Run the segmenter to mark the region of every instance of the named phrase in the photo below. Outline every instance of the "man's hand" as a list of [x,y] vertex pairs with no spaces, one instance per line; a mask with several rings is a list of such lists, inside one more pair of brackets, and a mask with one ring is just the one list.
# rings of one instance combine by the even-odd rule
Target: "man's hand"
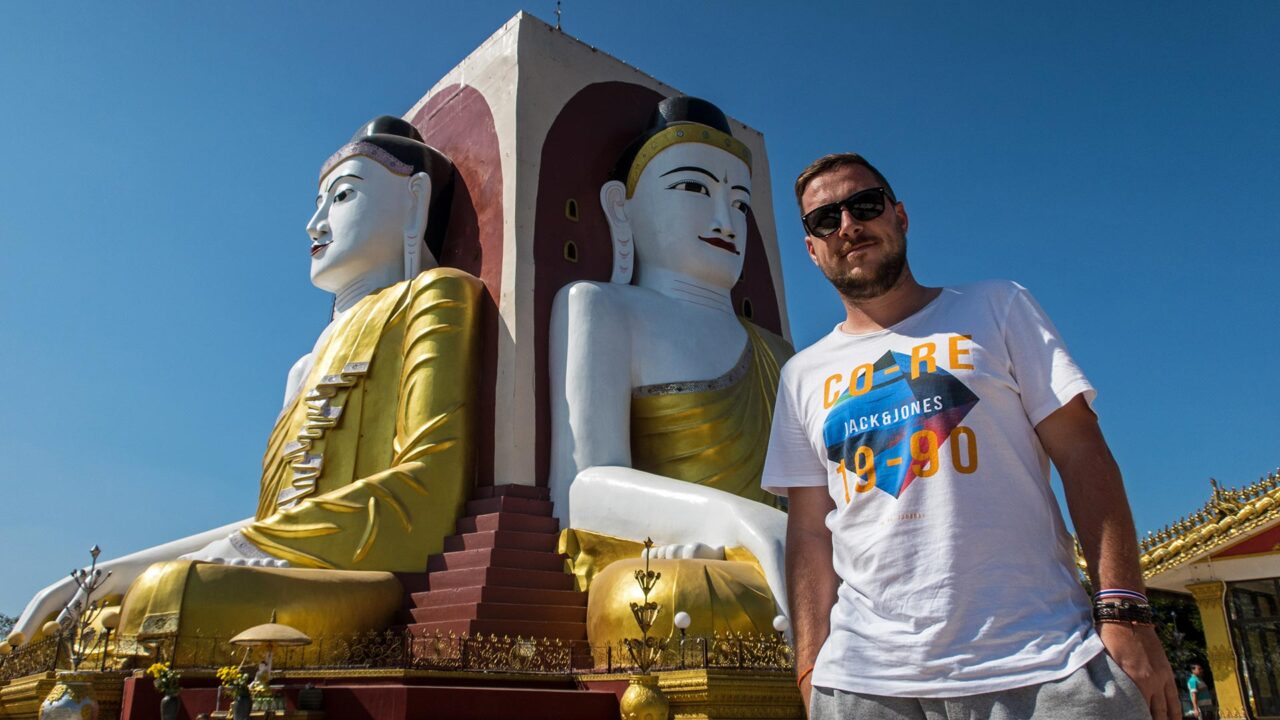
[[[1181,704],[1177,693],[1173,672],[1154,628],[1147,626],[1134,626],[1117,623],[1101,623],[1098,630],[1107,652],[1139,688],[1147,702],[1154,720],[1178,720],[1182,717]],[[1199,718],[1199,707],[1195,714]]]

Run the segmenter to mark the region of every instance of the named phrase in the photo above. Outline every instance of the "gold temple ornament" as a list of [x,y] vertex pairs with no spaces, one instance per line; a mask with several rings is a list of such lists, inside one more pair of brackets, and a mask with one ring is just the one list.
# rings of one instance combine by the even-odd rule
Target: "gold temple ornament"
[[94,595],[111,575],[111,571],[104,571],[96,566],[101,550],[96,544],[90,551],[92,560],[89,568],[78,568],[70,574],[78,589],[76,593],[54,620],[49,621],[41,631],[53,648],[52,667],[58,667],[64,647],[71,671],[57,673],[57,683],[40,705],[39,714],[40,720],[97,719],[100,705],[95,697],[91,674],[79,672],[81,666],[91,653],[98,652],[105,663],[110,635],[118,620],[118,612],[112,607],[109,612],[105,599],[94,599]]
[[643,603],[630,602],[630,607],[641,633],[641,638],[630,638],[623,641],[633,661],[639,667],[639,674],[631,675],[629,685],[620,700],[620,711],[622,720],[666,720],[669,712],[669,701],[659,688],[657,677],[649,672],[667,648],[666,638],[651,637],[649,633],[661,609],[657,603],[648,599],[662,574],[651,569],[649,562],[653,544],[652,538],[646,538],[644,545],[644,569],[635,571],[635,578],[642,591]]

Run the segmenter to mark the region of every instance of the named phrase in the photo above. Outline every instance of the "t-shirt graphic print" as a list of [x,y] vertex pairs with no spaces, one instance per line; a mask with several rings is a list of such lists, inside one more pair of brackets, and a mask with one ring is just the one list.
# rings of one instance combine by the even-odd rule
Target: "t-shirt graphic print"
[[932,361],[913,361],[912,355],[889,350],[873,364],[865,364],[854,370],[854,378],[828,414],[822,431],[828,459],[837,464],[848,502],[852,475],[854,492],[883,491],[897,499],[917,477],[928,477],[939,471],[941,445],[949,441],[956,471],[972,473],[976,466],[977,448],[974,433],[959,424],[979,400],[962,382]]

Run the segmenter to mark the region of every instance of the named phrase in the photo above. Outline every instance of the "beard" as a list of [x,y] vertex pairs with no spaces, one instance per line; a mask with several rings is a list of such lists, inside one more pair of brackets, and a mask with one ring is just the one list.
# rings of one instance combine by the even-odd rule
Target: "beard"
[[906,265],[906,243],[904,237],[899,243],[887,244],[887,254],[872,266],[863,266],[860,275],[851,276],[833,266],[822,268],[824,274],[842,297],[851,301],[865,301],[881,296],[896,286],[903,276]]

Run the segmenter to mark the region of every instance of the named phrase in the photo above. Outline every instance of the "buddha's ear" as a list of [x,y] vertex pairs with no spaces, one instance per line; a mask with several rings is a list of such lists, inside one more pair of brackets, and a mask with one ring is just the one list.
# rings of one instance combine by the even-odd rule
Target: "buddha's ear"
[[409,178],[408,185],[411,201],[405,218],[404,237],[404,257],[405,279],[412,279],[423,271],[437,266],[438,262],[426,247],[424,239],[428,222],[432,185],[431,177],[426,172],[418,172]]
[[630,284],[634,266],[634,249],[632,228],[626,212],[626,187],[621,181],[611,180],[603,185],[600,192],[600,202],[608,224],[612,241],[613,255],[613,267],[610,281],[622,284]]

